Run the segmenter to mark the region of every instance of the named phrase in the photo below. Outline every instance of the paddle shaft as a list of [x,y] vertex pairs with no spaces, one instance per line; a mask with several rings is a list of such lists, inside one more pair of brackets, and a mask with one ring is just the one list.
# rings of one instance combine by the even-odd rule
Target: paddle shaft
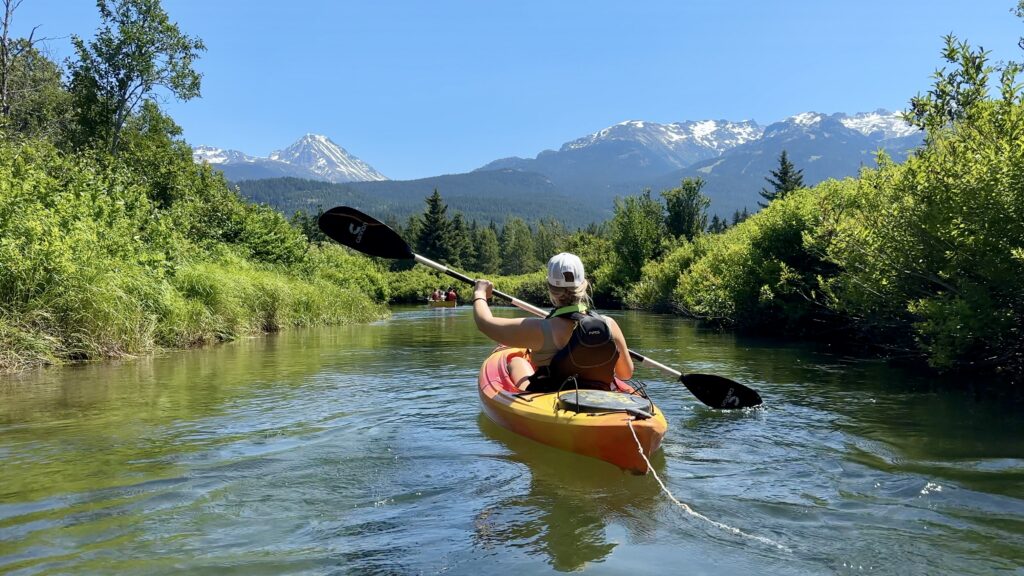
[[[410,245],[388,226],[354,208],[339,206],[324,212],[318,220],[318,225],[325,234],[343,245],[370,256],[392,259],[406,260],[410,259],[443,273],[461,282],[472,285],[475,280],[432,260],[413,253]],[[759,406],[763,402],[756,391],[726,378],[707,374],[684,374],[631,351],[631,358],[641,363],[647,363],[677,378],[699,400],[712,408],[729,409]],[[543,317],[547,315],[545,310],[501,292],[493,291],[492,293],[511,302],[515,306],[532,314]]]
[[[475,285],[475,280],[463,274],[435,261],[414,253],[413,256],[416,262],[427,266],[469,285]],[[548,312],[538,307],[492,288],[492,294],[509,301],[516,307],[540,317],[546,317]],[[677,379],[682,377],[682,373],[672,368],[630,350],[629,354],[635,361],[661,370]]]

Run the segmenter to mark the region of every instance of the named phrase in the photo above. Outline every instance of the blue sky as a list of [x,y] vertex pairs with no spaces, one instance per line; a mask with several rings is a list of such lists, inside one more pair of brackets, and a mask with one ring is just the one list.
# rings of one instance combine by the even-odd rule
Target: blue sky
[[[950,32],[992,51],[993,59],[1024,59],[1016,44],[1024,32],[1024,22],[1010,14],[1017,0],[906,0],[842,2],[827,0],[614,1],[596,0],[458,1],[164,0],[163,6],[186,34],[201,37],[209,48],[196,67],[204,74],[201,98],[184,103],[168,102],[164,106],[184,129],[186,140],[265,156],[311,131],[324,134],[393,180],[469,171],[499,157],[529,156],[627,119],[661,122],[710,119],[753,120],[765,124],[805,111],[854,113],[882,108],[902,110],[911,96],[926,90],[940,61],[941,37]],[[23,34],[36,24],[55,58],[70,56],[69,34],[90,37],[99,22],[94,2],[86,0],[25,0],[15,15],[14,32]]]

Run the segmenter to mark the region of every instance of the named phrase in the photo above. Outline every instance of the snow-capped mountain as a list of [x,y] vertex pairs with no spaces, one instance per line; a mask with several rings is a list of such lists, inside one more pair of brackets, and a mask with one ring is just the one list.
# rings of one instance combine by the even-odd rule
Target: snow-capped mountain
[[[851,116],[841,113],[829,115],[816,112],[805,112],[788,118],[784,121],[771,125],[770,129],[779,130],[791,130],[795,129],[805,132],[821,129],[825,124],[837,122],[845,127],[877,141],[889,140],[919,135],[920,130],[903,120],[901,113],[880,109],[873,112],[855,114]],[[762,137],[772,137],[773,133],[763,133]]]
[[373,181],[387,180],[388,179],[367,164],[349,153],[325,136],[314,134],[307,134],[285,149],[273,152],[268,158],[306,168],[321,177],[320,179],[332,182]]
[[686,167],[696,162],[718,156],[727,150],[760,137],[762,128],[752,121],[732,122],[721,120],[706,120],[664,124],[642,121],[623,122],[566,143],[557,151],[549,150],[541,152],[535,159],[507,158],[489,163],[478,170],[514,169],[541,173],[565,189],[582,193],[590,193],[602,188],[653,177]]
[[640,143],[653,153],[661,155],[669,163],[682,168],[698,160],[700,156],[716,156],[729,149],[760,137],[763,129],[753,121],[733,122],[721,120],[707,120],[667,124],[638,121],[626,121],[564,144],[559,151],[577,150],[613,141],[631,141]]
[[655,190],[676,186],[682,178],[698,177],[705,181],[703,192],[712,198],[712,211],[723,215],[744,207],[756,211],[759,190],[768,186],[764,178],[778,167],[779,156],[784,149],[790,161],[802,172],[804,185],[811,186],[827,179],[856,176],[862,168],[874,166],[877,152],[882,149],[896,161],[901,161],[924,141],[920,130],[906,124],[899,114],[880,110],[875,112],[854,115],[805,112],[767,126],[759,138],[734,147],[717,157],[703,160],[645,183]]
[[234,162],[252,162],[258,160],[256,157],[250,156],[236,150],[221,149],[209,146],[198,146],[193,149],[193,158],[195,162],[200,163],[205,162],[212,165]]
[[[196,162],[205,162],[223,171],[233,182],[290,176],[311,180],[352,183],[336,189],[338,203],[356,193],[419,205],[434,188],[440,188],[447,201],[454,202],[459,194],[465,194],[466,206],[478,206],[480,198],[515,198],[528,204],[551,206],[554,197],[576,216],[591,210],[610,212],[615,196],[634,195],[648,189],[656,193],[679,185],[681,179],[699,177],[705,181],[703,192],[712,199],[711,211],[723,216],[744,208],[755,210],[766,178],[777,166],[782,149],[803,175],[804,184],[810,186],[829,178],[855,176],[862,168],[874,166],[877,152],[882,149],[898,162],[923,143],[923,133],[903,121],[901,114],[877,110],[853,115],[805,112],[765,126],[752,121],[701,120],[665,124],[636,120],[622,122],[562,144],[557,150],[543,150],[534,158],[515,157],[495,160],[469,174],[441,176],[414,181],[390,181],[325,137],[308,134],[289,147],[262,158],[230,150],[202,147],[194,150]],[[298,183],[301,193],[331,185]],[[293,181],[280,184],[281,190],[295,192]],[[274,197],[259,197],[257,201],[274,202]],[[309,192],[304,198],[325,198]]]
[[338,183],[388,180],[383,175],[336,144],[324,135],[307,134],[285,149],[273,152],[268,158],[252,156],[236,150],[228,150],[207,146],[198,146],[193,149],[193,159],[198,163],[207,163],[224,172],[225,176],[232,181],[261,179],[287,176]]
[[867,136],[880,134],[883,140],[919,135],[920,129],[908,123],[902,118],[902,114],[898,112],[890,112],[882,108],[873,112],[861,113],[851,116],[840,114],[838,116],[842,124]]

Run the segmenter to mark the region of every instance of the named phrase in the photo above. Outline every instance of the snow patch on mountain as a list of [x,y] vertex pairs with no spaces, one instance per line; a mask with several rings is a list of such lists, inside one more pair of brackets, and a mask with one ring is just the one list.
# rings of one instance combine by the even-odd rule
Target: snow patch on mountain
[[819,123],[822,119],[823,115],[815,112],[803,112],[805,113],[798,114],[787,119],[787,121],[794,123],[801,126],[809,127]]
[[387,180],[388,179],[364,162],[352,155],[325,136],[309,133],[287,148],[271,153],[270,159],[284,162],[306,168],[330,182],[373,181]]
[[850,116],[841,115],[840,122],[845,126],[866,135],[881,133],[884,139],[900,138],[920,133],[918,128],[908,123],[902,118],[902,114],[898,112],[890,112],[881,108],[873,112],[861,113]]
[[358,158],[352,155],[325,136],[311,133],[305,135],[287,148],[272,153],[266,158],[247,155],[234,150],[224,150],[208,146],[199,146],[193,149],[193,158],[198,164],[203,162],[224,167],[246,163],[281,166],[283,164],[302,170],[302,174],[314,178],[337,183],[348,182],[388,180],[386,177]]
[[209,146],[199,146],[193,149],[193,160],[197,163],[205,162],[213,165],[231,162],[252,162],[257,160],[257,158],[245,154],[239,151],[235,150],[222,149]]
[[[567,143],[560,148],[562,152],[587,148],[601,143],[618,141],[638,143],[650,150],[658,152],[668,160],[679,158],[690,149],[703,149],[713,155],[717,155],[736,146],[759,138],[764,130],[753,121],[734,122],[719,120],[690,121],[668,124],[664,124],[635,120],[620,123]],[[682,159],[677,163],[682,167]]]

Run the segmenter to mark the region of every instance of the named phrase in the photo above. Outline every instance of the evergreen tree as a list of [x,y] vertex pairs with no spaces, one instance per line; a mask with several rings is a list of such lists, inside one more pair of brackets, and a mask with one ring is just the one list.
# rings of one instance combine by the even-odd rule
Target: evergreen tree
[[502,231],[500,246],[502,258],[501,265],[501,273],[511,275],[523,274],[536,271],[541,266],[534,255],[534,246],[533,235],[528,225],[520,218],[512,216],[506,223]]
[[665,198],[667,211],[666,226],[669,232],[676,237],[684,237],[690,241],[705,230],[708,221],[707,210],[710,204],[710,199],[700,193],[705,183],[701,178],[688,178],[683,180],[680,187],[662,192],[662,196]]
[[450,231],[447,242],[448,260],[449,264],[453,266],[462,267],[473,261],[474,257],[474,245],[471,238],[468,227],[461,213],[456,213],[453,217],[450,223]]
[[407,220],[405,225],[402,229],[402,236],[410,246],[419,247],[419,239],[422,226],[422,218],[418,215],[411,215]]
[[802,174],[802,169],[796,169],[792,162],[788,159],[787,153],[784,149],[779,156],[779,169],[771,171],[772,178],[766,177],[765,180],[772,185],[772,190],[762,189],[759,194],[768,202],[764,203],[758,202],[759,206],[763,208],[767,207],[772,201],[782,198],[792,191],[803,187]]
[[562,223],[554,218],[549,217],[541,220],[536,223],[536,232],[534,242],[534,254],[536,259],[540,262],[546,262],[552,256],[562,251],[562,247],[567,236],[567,233]]
[[472,269],[483,274],[496,274],[500,272],[501,266],[501,252],[499,244],[498,237],[493,228],[489,227],[479,227],[474,235],[475,253],[475,258],[472,265]]
[[291,225],[303,233],[310,242],[315,242],[319,243],[327,241],[327,238],[320,229],[318,225],[319,218],[324,212],[320,206],[315,214],[308,214],[302,210],[296,211],[292,216],[290,220]]
[[708,228],[709,233],[722,233],[728,228],[728,224],[726,220],[722,218],[721,219],[716,213],[712,218]]
[[749,210],[745,206],[742,211],[738,210],[735,210],[732,216],[731,225],[734,226],[746,220],[749,216]]
[[426,199],[427,208],[421,219],[416,241],[417,252],[428,258],[438,261],[445,261],[449,259],[450,255],[448,248],[449,237],[451,233],[451,224],[447,216],[447,206],[436,188],[432,195]]

